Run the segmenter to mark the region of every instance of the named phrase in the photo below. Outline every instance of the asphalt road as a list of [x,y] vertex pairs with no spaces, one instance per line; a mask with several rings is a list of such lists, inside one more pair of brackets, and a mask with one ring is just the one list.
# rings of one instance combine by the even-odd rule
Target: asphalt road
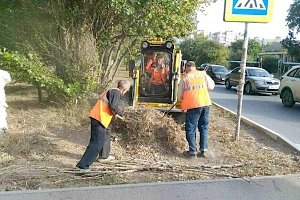
[[[300,150],[300,104],[295,104],[293,107],[289,108],[283,106],[280,98],[277,94],[277,96],[266,94],[256,94],[254,95],[244,95],[243,99],[242,116],[247,118],[268,128],[276,132],[294,143],[293,145]],[[215,89],[209,93],[214,102],[236,113],[237,109],[238,96],[235,88],[227,90],[224,85],[216,85]]]

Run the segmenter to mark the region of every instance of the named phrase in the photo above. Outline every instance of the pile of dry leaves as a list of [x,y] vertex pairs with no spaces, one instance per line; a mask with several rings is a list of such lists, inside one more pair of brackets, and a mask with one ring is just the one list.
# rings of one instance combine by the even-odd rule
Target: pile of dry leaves
[[183,151],[182,150],[186,147],[185,134],[180,124],[176,123],[172,117],[168,116],[164,116],[163,113],[152,108],[142,106],[134,108],[127,108],[124,113],[125,121],[118,120],[114,121],[113,126],[113,132],[116,134],[115,137],[120,138],[124,147],[129,150],[136,149],[137,153],[144,150],[163,153]]

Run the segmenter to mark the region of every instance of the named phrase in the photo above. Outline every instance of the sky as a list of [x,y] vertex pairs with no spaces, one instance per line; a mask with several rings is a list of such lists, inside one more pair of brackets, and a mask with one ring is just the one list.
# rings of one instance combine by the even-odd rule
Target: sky
[[[274,7],[274,11],[272,21],[268,23],[250,23],[248,27],[248,32],[249,38],[259,37],[261,39],[274,39],[278,36],[284,39],[288,34],[288,29],[285,19],[288,13],[288,9],[293,2],[293,0],[274,0],[275,2]],[[197,30],[203,30],[208,33],[210,32],[214,32],[230,30],[239,33],[239,32],[244,33],[244,28],[245,26],[243,22],[223,22],[224,6],[224,0],[217,0],[217,2],[212,4],[208,7],[206,7],[204,12],[198,13],[197,18],[198,21]],[[297,38],[300,36],[298,34]]]

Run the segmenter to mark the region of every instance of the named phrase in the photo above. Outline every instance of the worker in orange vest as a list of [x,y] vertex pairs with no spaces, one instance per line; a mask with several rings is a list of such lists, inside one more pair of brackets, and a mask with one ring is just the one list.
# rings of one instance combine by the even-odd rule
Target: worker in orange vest
[[120,105],[121,102],[120,97],[128,91],[130,87],[130,82],[128,81],[122,80],[117,83],[117,88],[113,88],[105,91],[101,94],[95,105],[90,112],[89,116],[91,120],[91,136],[89,144],[86,149],[86,150],[81,159],[76,166],[79,170],[89,171],[89,166],[99,157],[105,159],[109,157],[110,151],[110,144],[111,140],[110,135],[110,130],[109,126],[111,121],[114,116],[123,120],[125,120],[121,117],[122,111]]
[[145,67],[145,71],[150,74],[151,74],[151,70],[152,66],[158,65],[157,64],[157,53],[155,52],[153,52],[152,55],[149,56],[146,63]]
[[152,65],[151,70],[151,75],[149,80],[148,83],[149,89],[150,87],[151,94],[159,94],[163,93],[166,89],[166,82],[169,71],[169,67],[164,63],[164,58],[162,57],[160,57],[155,64],[156,65]]
[[[209,113],[211,101],[208,90],[212,90],[215,86],[214,81],[207,75],[205,71],[200,71],[196,70],[196,64],[192,61],[188,61],[185,66],[186,74],[179,82],[178,95],[178,100],[180,103],[181,109],[182,111],[187,110],[186,115],[186,121],[185,125],[186,137],[189,147],[189,150],[183,152],[184,156],[190,158],[200,156],[205,158],[208,147],[208,133]],[[196,130],[197,126],[200,133],[200,140],[199,144],[200,148],[200,153],[197,153],[196,144]]]

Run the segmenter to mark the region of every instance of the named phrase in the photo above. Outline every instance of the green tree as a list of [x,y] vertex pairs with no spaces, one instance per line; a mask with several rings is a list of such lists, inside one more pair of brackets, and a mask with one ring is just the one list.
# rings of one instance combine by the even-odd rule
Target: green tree
[[[7,47],[11,50],[17,50],[25,55],[29,51],[36,55],[44,65],[54,69],[58,77],[67,85],[79,85],[77,92],[78,95],[85,94],[89,91],[94,90],[96,86],[101,87],[106,87],[112,80],[117,70],[123,63],[126,57],[133,56],[133,50],[145,36],[151,38],[157,35],[161,35],[165,39],[175,36],[179,37],[186,35],[194,30],[196,26],[196,12],[198,8],[212,1],[213,0],[176,0],[172,1],[158,0],[149,1],[145,0],[138,1],[134,0],[125,1],[121,0],[18,0],[12,1],[4,0],[0,5],[1,11],[5,11],[0,20],[1,25],[7,28],[3,34],[12,42],[8,44],[6,39],[0,40],[0,45]],[[13,27],[9,26],[13,23]]]
[[288,15],[286,19],[289,29],[289,34],[281,43],[288,51],[288,53],[291,57],[291,61],[298,62],[300,62],[300,42],[296,40],[295,35],[299,33],[300,31],[300,0],[294,0],[294,3],[290,6]]
[[262,63],[262,67],[268,71],[273,74],[276,74],[278,69],[278,56],[266,56],[264,57],[263,58]]
[[[182,36],[194,30],[196,26],[196,11],[201,4],[209,2],[209,0],[192,0],[188,1],[178,0],[170,1],[160,0],[144,1],[102,0],[92,0],[86,1],[62,0],[58,1],[55,0],[51,1],[51,12],[56,23],[58,32],[59,42],[58,54],[69,54],[76,60],[70,60],[72,66],[81,66],[80,71],[92,70],[98,79],[97,82],[105,84],[110,82],[121,63],[124,58],[130,53],[130,49],[134,48],[136,43],[146,36],[150,38],[159,35],[164,38],[168,38],[172,36]],[[63,74],[71,69],[63,69],[71,64],[62,64],[57,71]],[[81,61],[90,56],[89,62],[81,63],[75,63]],[[87,48],[77,49],[82,46]],[[82,52],[79,56],[77,52]],[[86,47],[87,41],[90,42]],[[71,57],[66,55],[66,58]]]
[[35,33],[38,28],[38,32],[50,32],[52,27],[49,27],[49,14],[45,11],[45,7],[47,4],[46,0],[32,1],[34,0],[0,0],[0,36],[0,47],[5,47],[11,50],[16,50],[20,51],[25,49],[23,48],[35,40]]
[[208,38],[200,34],[201,35],[197,35],[194,39],[190,39],[186,40],[180,44],[180,48],[182,49],[183,59],[190,60],[194,60],[198,66],[204,63],[212,63],[216,64],[225,65],[227,64],[228,54],[228,50],[225,46],[214,41],[209,40]]
[[294,0],[294,1],[291,5],[289,9],[289,12],[286,18],[287,24],[290,30],[296,33],[299,33],[300,31],[300,0]]
[[[247,59],[248,61],[252,61],[256,60],[258,54],[262,52],[262,47],[260,43],[253,39],[250,39],[248,45],[248,52]],[[234,60],[238,61],[241,60],[242,54],[243,40],[236,40],[238,41],[233,42],[230,47],[230,60]]]
[[[29,53],[25,56],[17,52],[10,52],[5,49],[0,50],[0,68],[9,71],[12,75],[14,80],[32,84],[39,88],[43,88],[47,91],[50,98],[55,99],[56,103],[64,104],[80,98],[77,93],[80,87],[80,83],[70,84],[65,84],[62,79],[61,79],[55,75],[53,68],[44,65],[36,55]],[[42,100],[42,97],[39,91],[39,100]]]
[[288,53],[290,57],[290,61],[296,62],[300,62],[300,42],[295,39],[293,32],[289,32],[289,36],[287,36],[283,41],[282,39],[281,43],[288,51]]

